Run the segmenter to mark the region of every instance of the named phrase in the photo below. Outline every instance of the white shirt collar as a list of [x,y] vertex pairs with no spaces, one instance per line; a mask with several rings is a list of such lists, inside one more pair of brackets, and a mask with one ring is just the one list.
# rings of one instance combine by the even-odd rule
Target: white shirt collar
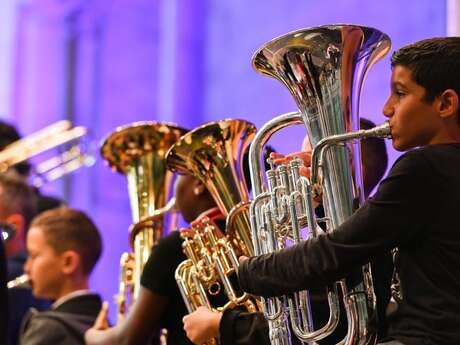
[[85,295],[93,294],[92,293],[90,290],[84,289],[82,290],[77,290],[70,293],[64,296],[63,296],[57,300],[52,304],[51,308],[54,309],[58,307],[69,300],[73,298]]

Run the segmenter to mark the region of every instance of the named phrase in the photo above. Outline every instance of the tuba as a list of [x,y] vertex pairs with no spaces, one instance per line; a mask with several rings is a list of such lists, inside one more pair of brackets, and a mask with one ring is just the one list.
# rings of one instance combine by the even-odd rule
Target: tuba
[[174,198],[167,203],[173,173],[166,169],[165,155],[168,150],[186,131],[170,123],[140,122],[119,128],[105,139],[101,147],[101,155],[113,170],[123,174],[127,177],[129,195],[130,199],[133,223],[129,231],[130,245],[133,253],[124,253],[120,260],[121,268],[119,286],[119,293],[115,300],[118,306],[118,317],[126,315],[129,299],[131,304],[139,293],[141,273],[153,247],[162,236],[164,224],[164,215],[174,209]]
[[[247,294],[242,294],[233,287],[230,278],[238,268],[238,256],[243,253],[247,255],[253,253],[247,208],[248,192],[242,171],[242,161],[243,155],[256,132],[255,126],[247,121],[239,120],[224,120],[206,124],[184,135],[169,151],[166,158],[168,167],[174,171],[193,175],[201,180],[206,186],[222,213],[227,216],[226,236],[219,238],[215,223],[205,217],[194,222],[190,230],[182,232],[184,252],[188,258],[177,267],[175,277],[187,308],[190,313],[202,306],[221,311],[241,305],[251,312],[257,311],[257,303]],[[208,296],[218,294],[222,289],[228,301],[223,307],[213,308]]]
[[[296,31],[268,42],[254,54],[252,63],[256,71],[279,80],[287,87],[293,96],[300,111],[282,115],[265,124],[256,135],[250,149],[250,169],[255,198],[250,207],[251,230],[256,255],[273,252],[309,237],[317,236],[318,222],[325,222],[327,231],[332,231],[352,215],[363,198],[360,151],[356,141],[368,137],[384,137],[390,134],[388,124],[366,131],[359,131],[359,121],[358,110],[361,86],[369,67],[387,53],[390,47],[390,38],[374,28],[350,25],[331,25]],[[307,290],[279,298],[262,298],[262,307],[269,323],[271,344],[290,344],[290,329],[301,341],[313,343],[326,337],[335,330],[339,316],[337,286],[342,289],[348,322],[348,332],[343,344],[373,344],[375,340],[375,300],[370,269],[367,265],[336,284],[326,288],[330,311],[329,322],[314,330]],[[267,171],[267,186],[262,171],[261,150],[273,133],[293,124],[304,124],[313,149],[311,179],[301,177],[298,171],[303,162],[298,159]],[[316,220],[313,206],[313,196],[321,194],[326,217]]]

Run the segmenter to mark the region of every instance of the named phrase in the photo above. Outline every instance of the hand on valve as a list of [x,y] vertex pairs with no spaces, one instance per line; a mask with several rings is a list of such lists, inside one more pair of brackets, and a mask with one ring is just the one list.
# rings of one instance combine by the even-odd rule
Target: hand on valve
[[303,160],[303,166],[300,167],[300,174],[305,177],[310,178],[311,174],[311,162],[312,150],[311,145],[307,137],[305,137],[302,146],[302,151],[291,153],[287,155],[283,155],[275,152],[270,153],[270,158],[275,165],[283,164],[287,163],[296,157],[297,157]]
[[202,344],[214,337],[217,337],[219,333],[219,326],[222,314],[217,312],[212,311],[205,307],[201,306],[197,310],[183,318],[184,328],[188,338],[195,344]]

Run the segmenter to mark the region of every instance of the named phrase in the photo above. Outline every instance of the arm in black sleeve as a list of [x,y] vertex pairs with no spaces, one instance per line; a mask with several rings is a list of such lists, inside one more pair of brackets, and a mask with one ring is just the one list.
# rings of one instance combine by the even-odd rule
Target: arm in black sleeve
[[433,211],[426,199],[426,190],[435,191],[434,186],[427,186],[425,182],[430,171],[426,159],[416,151],[412,151],[402,156],[394,165],[389,175],[381,184],[374,198],[370,199],[346,221],[331,233],[323,234],[281,251],[247,259],[239,268],[239,281],[243,290],[254,294],[268,297],[280,295],[306,289],[317,288],[327,285],[344,277],[353,269],[367,263],[378,255],[394,247],[411,241],[424,227]]
[[250,313],[239,310],[227,310],[223,313],[219,328],[220,336],[220,343],[223,345],[245,345],[258,344],[263,345],[265,344],[270,345],[269,334],[269,329],[268,324],[262,313]]

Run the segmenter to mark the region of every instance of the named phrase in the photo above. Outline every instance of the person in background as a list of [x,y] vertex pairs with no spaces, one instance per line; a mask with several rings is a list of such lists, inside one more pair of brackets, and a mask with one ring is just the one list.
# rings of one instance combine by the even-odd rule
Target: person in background
[[[0,228],[3,234],[8,233],[8,239],[4,242],[7,264],[7,281],[11,281],[23,274],[23,266],[26,260],[27,256],[25,241],[27,230],[32,219],[36,214],[36,195],[32,189],[21,179],[14,175],[10,175],[0,174]],[[21,321],[28,309],[32,307],[43,310],[49,307],[50,302],[46,300],[39,300],[33,297],[30,289],[22,288],[16,288],[12,289],[8,289],[9,316],[8,329],[8,339],[7,344],[16,345],[18,342],[18,334]]]
[[[3,209],[7,208],[11,198],[11,204],[22,203],[27,213],[22,215],[25,221],[20,224],[10,224],[5,221],[0,231],[4,234],[10,234],[8,239],[5,244],[7,253],[7,261],[8,271],[7,280],[10,281],[22,275],[23,273],[23,268],[27,255],[25,248],[25,235],[27,228],[29,222],[34,215],[50,209],[65,205],[62,201],[54,197],[43,195],[37,188],[30,186],[29,188],[31,192],[21,193],[14,195],[14,190],[9,192],[9,188],[5,188],[5,195],[0,190],[0,214]],[[18,342],[18,334],[21,321],[26,312],[29,307],[34,307],[40,310],[45,310],[50,306],[51,302],[47,300],[35,299],[29,289],[23,288],[8,289],[10,311],[9,315],[8,338],[6,344],[11,345],[16,345]],[[11,167],[1,174],[7,176],[5,181],[21,180],[24,185],[28,183],[29,176],[32,168],[28,161],[23,161]],[[0,121],[0,151],[9,145],[21,139],[21,136],[14,126],[4,121]],[[20,190],[25,191],[25,186],[19,187],[19,182],[10,184],[13,189],[15,184]],[[32,206],[30,201],[26,201],[25,197],[35,201],[35,206]],[[33,208],[33,212],[29,211]]]
[[[8,123],[0,120],[0,151],[10,144],[17,141],[21,139],[21,136],[15,127]],[[37,206],[37,214],[47,210],[64,205],[63,201],[55,197],[51,196],[43,195],[38,188],[32,187],[36,194]],[[18,177],[28,181],[32,168],[31,164],[27,160],[14,165],[5,173],[17,175]]]
[[[56,198],[42,195],[37,188],[31,186],[27,187],[31,166],[28,162],[24,161],[13,166],[1,175],[5,176],[0,182],[0,188],[4,183],[4,188],[0,190],[0,214],[3,214],[3,218],[12,216],[13,222],[3,221],[2,232],[11,233],[11,237],[5,242],[6,249],[8,272],[7,281],[13,280],[23,274],[23,268],[27,255],[25,247],[25,238],[28,225],[34,215],[49,209],[62,206],[63,202]],[[30,290],[23,288],[8,289],[10,309],[7,344],[14,345],[18,344],[18,334],[21,321],[29,307],[34,307],[40,310],[46,310],[52,302],[34,298]],[[0,151],[9,145],[21,139],[20,135],[14,126],[0,120]],[[13,216],[14,212],[21,217]],[[10,205],[17,205],[16,209]]]
[[100,296],[89,291],[89,281],[90,275],[101,254],[102,248],[101,237],[97,228],[91,219],[83,212],[69,208],[63,207],[46,211],[34,219],[27,234],[27,248],[29,255],[23,269],[29,275],[33,293],[35,297],[50,299],[55,301],[50,310],[41,312],[31,309],[22,322],[20,337],[20,344],[27,345],[43,345],[47,344],[60,345],[71,345],[84,344],[84,333],[95,321],[102,305]]
[[[106,320],[107,309],[102,310],[100,321],[85,334],[86,345],[125,344],[145,344],[147,338],[155,341],[161,327],[168,331],[167,345],[191,344],[183,329],[182,318],[188,313],[175,278],[175,271],[178,265],[187,258],[183,252],[182,247],[183,240],[177,230],[166,236],[162,238],[154,248],[142,274],[139,297],[131,307],[125,320],[112,328],[108,328]],[[174,194],[175,194],[177,208],[186,222],[191,223],[204,216],[211,218],[221,231],[225,231],[225,218],[216,205],[214,199],[205,186],[198,178],[190,175],[180,175],[176,181]],[[247,186],[249,176],[248,153],[243,159],[243,168]],[[272,151],[271,147],[270,150],[266,150],[267,155]]]
[[[175,231],[160,240],[154,248],[145,266],[141,279],[141,287],[138,298],[131,306],[125,319],[112,328],[107,327],[106,319],[107,309],[102,310],[100,321],[85,334],[86,345],[96,345],[145,344],[150,340],[156,341],[161,328],[167,329],[168,334],[167,345],[176,345],[191,344],[182,328],[182,317],[188,313],[174,276],[176,267],[187,258],[182,249],[182,239],[179,231]],[[215,221],[219,219],[225,220],[216,205],[213,198],[200,180],[190,175],[180,175],[176,181],[175,188],[175,195],[177,208],[186,222],[190,223],[200,217],[205,216],[212,217]]]

